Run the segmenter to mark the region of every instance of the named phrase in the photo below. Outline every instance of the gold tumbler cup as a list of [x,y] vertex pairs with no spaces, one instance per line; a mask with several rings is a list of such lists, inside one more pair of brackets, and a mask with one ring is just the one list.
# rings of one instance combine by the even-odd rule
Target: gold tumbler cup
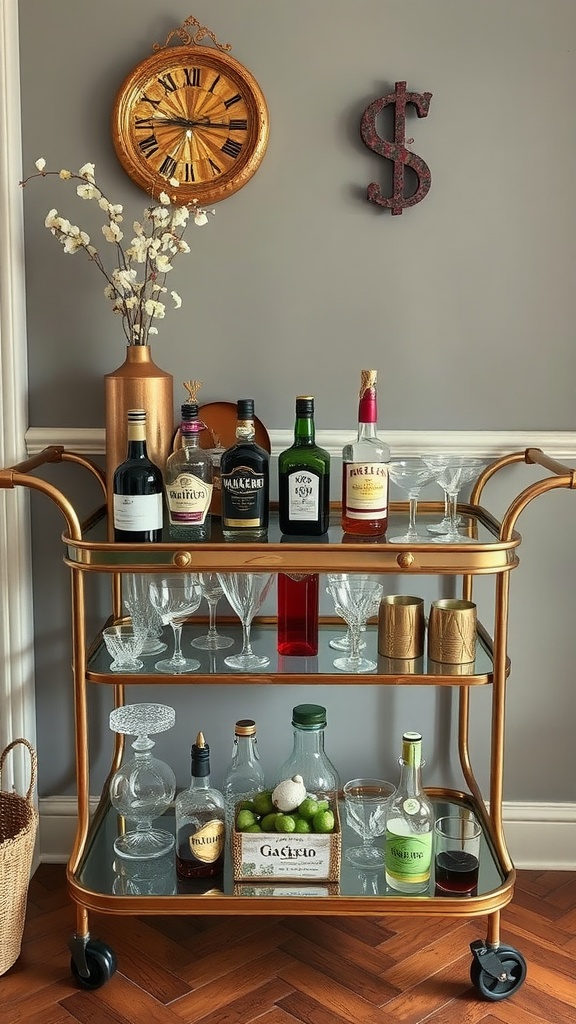
[[430,612],[428,627],[428,658],[446,664],[474,663],[476,654],[476,631],[477,615],[476,606],[473,602],[457,599],[441,599],[432,602]]
[[414,659],[423,656],[425,626],[423,598],[403,595],[389,595],[382,598],[379,608],[378,631],[378,653],[386,658],[399,659]]

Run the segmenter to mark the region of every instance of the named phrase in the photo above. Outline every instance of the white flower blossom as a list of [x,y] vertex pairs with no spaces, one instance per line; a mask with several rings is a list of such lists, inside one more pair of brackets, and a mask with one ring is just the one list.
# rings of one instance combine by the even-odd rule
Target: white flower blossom
[[[31,178],[54,176],[63,181],[74,180],[78,199],[95,201],[105,217],[102,233],[106,241],[117,248],[113,264],[109,269],[97,248],[91,244],[89,235],[53,208],[46,214],[45,225],[61,244],[65,253],[72,254],[82,249],[105,277],[104,297],[111,302],[112,312],[121,318],[128,345],[146,345],[150,335],[159,333],[152,321],[165,318],[165,304],[158,299],[168,291],[164,283],[165,275],[173,269],[172,258],[178,254],[190,252],[190,247],[182,237],[190,219],[198,226],[207,224],[209,213],[195,201],[188,206],[174,206],[164,190],[144,212],[142,220],[133,220],[133,238],[125,248],[121,245],[124,235],[119,225],[123,222],[123,206],[111,202],[97,183],[94,163],[86,163],[75,173],[68,170],[47,171],[45,158],[35,160],[36,172],[20,183],[24,187]],[[176,291],[170,291],[175,309],[182,307],[182,299]],[[172,179],[169,183],[172,189],[178,187],[178,180]]]

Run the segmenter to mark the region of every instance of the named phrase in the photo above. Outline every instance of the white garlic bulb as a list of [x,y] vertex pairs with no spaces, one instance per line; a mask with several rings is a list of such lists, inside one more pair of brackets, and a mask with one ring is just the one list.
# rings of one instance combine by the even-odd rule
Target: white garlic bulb
[[296,810],[306,796],[306,789],[301,775],[295,775],[293,778],[282,781],[275,788],[272,793],[272,802],[279,811],[286,813]]

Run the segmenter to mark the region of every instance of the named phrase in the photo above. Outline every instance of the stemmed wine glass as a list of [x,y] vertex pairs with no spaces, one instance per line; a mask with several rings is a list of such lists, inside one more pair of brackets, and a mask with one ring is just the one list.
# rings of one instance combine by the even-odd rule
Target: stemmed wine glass
[[328,583],[327,592],[332,596],[336,612],[344,618],[350,630],[351,638],[351,648],[349,654],[334,660],[334,667],[342,671],[353,673],[374,670],[377,666],[377,662],[360,656],[360,634],[369,617],[376,613],[383,593],[383,585],[366,576],[356,575],[328,574]]
[[223,594],[223,590],[217,574],[213,572],[199,573],[199,580],[202,593],[209,607],[209,628],[207,634],[192,639],[191,645],[199,649],[213,651],[226,648],[232,645],[235,641],[230,637],[224,636],[218,633],[216,627],[216,607]]
[[389,476],[393,482],[408,493],[409,501],[409,522],[407,532],[403,535],[387,537],[389,543],[399,543],[430,542],[429,536],[419,534],[415,525],[417,510],[418,499],[423,486],[437,479],[438,469],[430,466],[421,458],[394,461],[389,464]]
[[149,593],[149,574],[135,573],[123,574],[122,580],[124,604],[130,616],[135,627],[144,628],[147,633],[141,653],[143,656],[159,654],[166,650],[167,645],[160,639],[162,623],[158,613],[151,603]]
[[449,519],[446,531],[433,538],[435,543],[472,543],[475,539],[459,532],[457,507],[458,495],[463,485],[475,479],[478,475],[485,463],[483,459],[471,457],[456,456],[423,456],[423,460],[437,472],[435,478],[446,494],[448,501],[448,513]]
[[250,642],[250,635],[252,620],[262,605],[275,578],[275,574],[242,572],[240,573],[217,573],[224,594],[241,621],[243,632],[242,650],[239,654],[227,656],[223,661],[228,667],[244,671],[265,667],[270,663],[269,657],[254,655]]
[[176,674],[194,671],[200,667],[200,661],[184,658],[181,649],[181,639],[182,627],[185,619],[197,609],[201,600],[202,591],[196,574],[188,573],[179,573],[163,577],[151,574],[149,584],[150,599],[164,624],[170,624],[174,637],[174,652],[171,658],[156,662],[155,667],[158,671]]
[[387,812],[391,798],[396,791],[393,784],[383,780],[367,778],[359,778],[346,783],[343,788],[347,824],[362,838],[362,846],[353,847],[346,850],[346,859],[355,866],[361,868],[384,867],[384,848],[374,846],[374,840],[385,833]]
[[[333,638],[329,640],[329,647],[335,650],[347,653],[349,653],[351,648],[351,631],[349,626],[345,633]],[[330,574],[331,578],[335,580],[339,578],[344,579],[349,578],[349,574]],[[360,640],[359,649],[364,649],[366,646],[366,640]],[[365,630],[365,625],[362,629]]]

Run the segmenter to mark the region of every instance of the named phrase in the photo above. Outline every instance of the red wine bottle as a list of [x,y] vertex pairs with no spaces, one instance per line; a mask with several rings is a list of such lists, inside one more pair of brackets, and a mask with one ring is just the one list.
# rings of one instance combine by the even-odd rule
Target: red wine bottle
[[119,542],[138,543],[157,542],[161,540],[163,511],[162,499],[163,495],[163,479],[161,470],[148,458],[146,446],[146,412],[139,410],[128,410],[128,448],[126,460],[114,472],[113,491],[114,540]]

